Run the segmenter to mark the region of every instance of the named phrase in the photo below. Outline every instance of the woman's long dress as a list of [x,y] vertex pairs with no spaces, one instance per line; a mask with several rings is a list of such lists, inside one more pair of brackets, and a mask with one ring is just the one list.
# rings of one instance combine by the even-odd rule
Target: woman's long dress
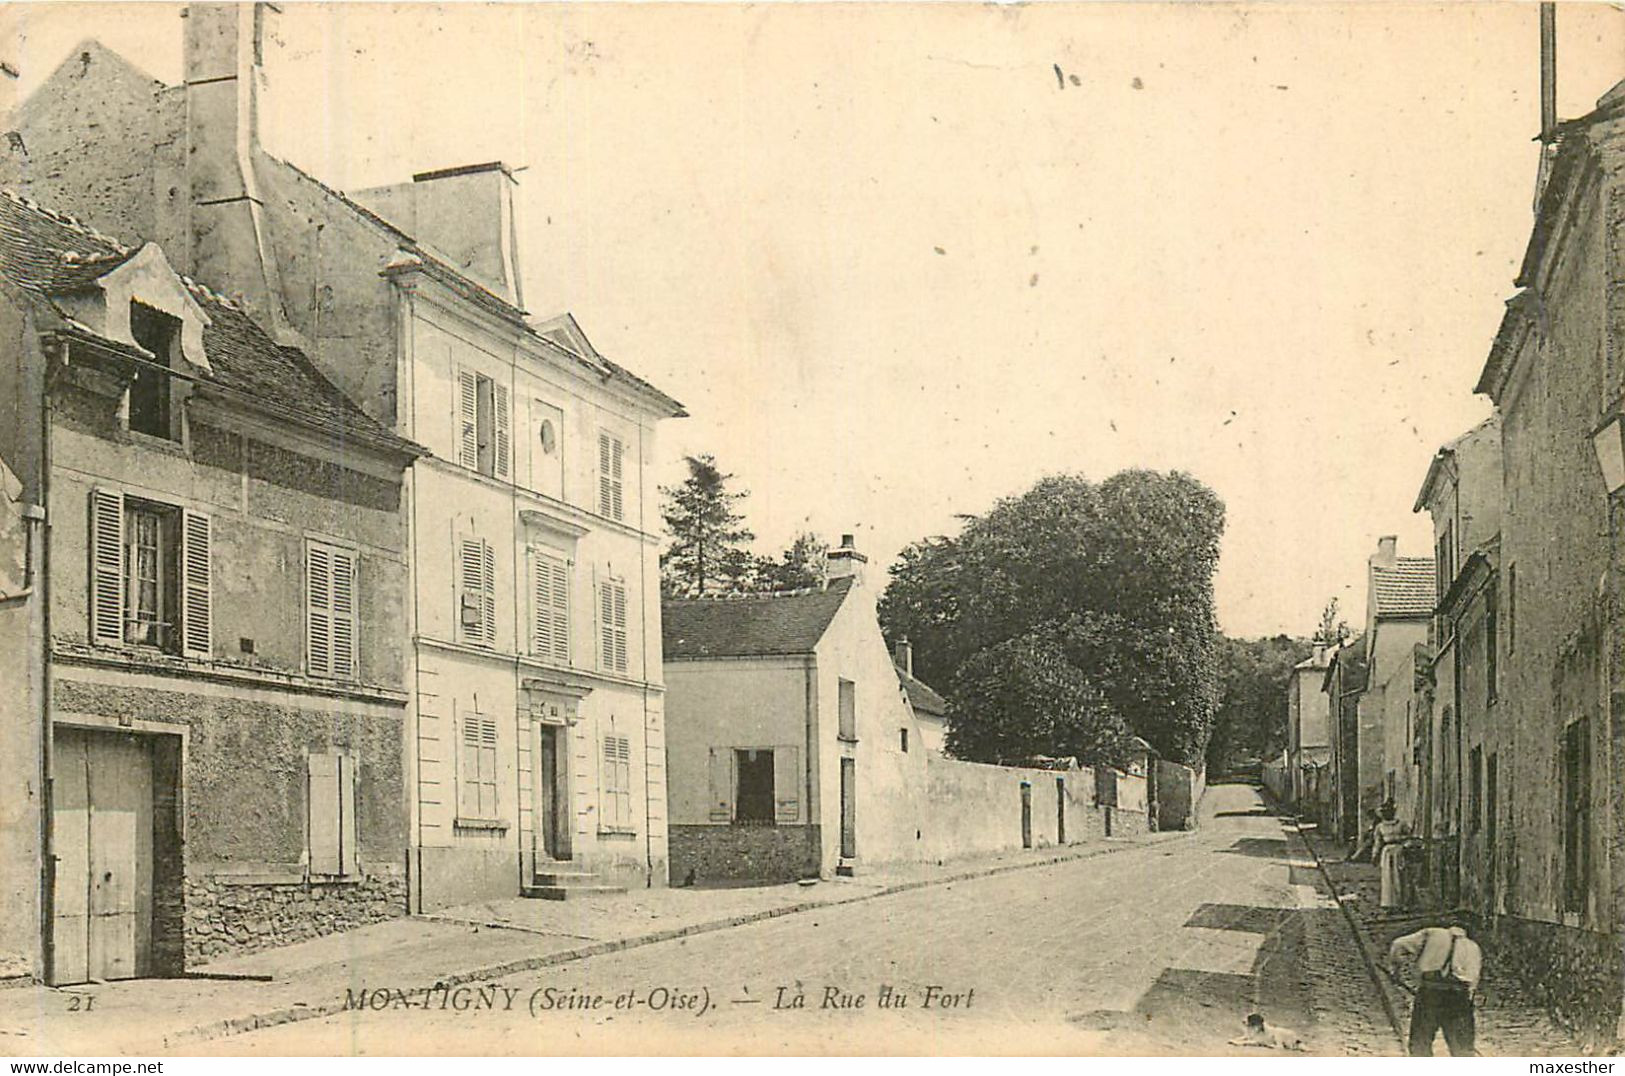
[[1405,832],[1403,824],[1395,820],[1378,823],[1376,836],[1379,849],[1378,862],[1380,870],[1380,908],[1393,909],[1399,907],[1401,899],[1401,886],[1400,871],[1402,843]]

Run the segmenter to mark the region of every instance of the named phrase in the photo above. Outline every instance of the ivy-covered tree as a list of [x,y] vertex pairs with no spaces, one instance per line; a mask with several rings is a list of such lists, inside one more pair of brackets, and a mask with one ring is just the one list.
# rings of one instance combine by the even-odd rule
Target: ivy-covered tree
[[751,574],[754,562],[746,546],[755,538],[737,508],[749,492],[730,490],[728,483],[736,476],[722,472],[711,454],[686,457],[689,475],[680,485],[660,489],[665,500],[662,511],[671,543],[660,559],[662,592],[669,596],[693,596],[741,589]]
[[929,682],[948,685],[950,705],[958,671],[983,650],[1034,633],[1054,642],[1069,663],[1101,693],[1127,727],[1169,758],[1198,764],[1204,756],[1218,695],[1213,587],[1224,517],[1223,504],[1211,490],[1186,474],[1132,470],[1095,484],[1078,475],[1046,477],[1024,494],[1001,501],[984,516],[969,517],[957,537],[928,539],[904,549],[879,604],[883,628],[891,641],[907,636],[914,645],[916,672]]
[[1120,758],[1130,733],[1103,693],[1054,641],[1031,633],[980,650],[959,668],[952,680],[945,748],[954,757],[1004,764],[1021,764],[1039,756],[1074,756],[1084,765],[1112,764]]

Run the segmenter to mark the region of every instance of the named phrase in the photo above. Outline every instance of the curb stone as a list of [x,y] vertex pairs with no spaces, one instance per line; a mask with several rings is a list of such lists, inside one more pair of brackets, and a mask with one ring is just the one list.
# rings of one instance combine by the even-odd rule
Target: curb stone
[[1390,1026],[1403,1053],[1407,1047],[1407,1037],[1388,985],[1384,980],[1371,950],[1371,943],[1364,930],[1347,905],[1332,878],[1316,846],[1304,833],[1298,822],[1294,818],[1291,822],[1294,831],[1310,852],[1315,861],[1320,874],[1355,938],[1363,962],[1380,998]]
[[[1057,853],[1034,860],[983,867],[947,876],[901,882],[843,900],[811,900],[694,924],[615,939],[435,977],[431,983],[406,988],[408,993],[489,980],[639,947],[819,909],[857,903],[923,888],[1089,859],[1135,848],[1145,848],[1196,835],[1200,829],[1153,833],[1071,854]],[[336,1000],[313,1005],[299,1004],[201,1024],[167,1035],[161,1040],[164,1047],[214,1040],[300,1021],[324,1018],[349,1011],[344,1002]],[[513,929],[500,924],[488,924],[503,929]]]

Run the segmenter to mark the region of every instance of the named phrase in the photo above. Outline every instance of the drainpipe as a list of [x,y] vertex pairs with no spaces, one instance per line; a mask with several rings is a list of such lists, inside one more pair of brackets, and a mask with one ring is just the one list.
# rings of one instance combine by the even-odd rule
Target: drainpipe
[[[648,755],[650,677],[648,636],[647,555],[644,547],[646,469],[644,463],[644,423],[640,420],[638,424],[638,541],[640,633],[641,637],[642,665],[641,678],[644,753],[643,778],[643,794],[645,809],[646,888],[653,888],[652,811],[649,792]],[[669,761],[664,772],[669,775]],[[668,808],[668,839],[669,843],[669,812]]]
[[[48,514],[36,531],[40,539],[39,576],[47,584],[39,590],[41,631],[40,648],[40,723],[41,735],[40,766],[40,838],[41,864],[40,931],[43,968],[47,982],[54,980],[54,889],[56,865],[54,851],[54,752],[52,718],[51,625],[49,593],[50,565],[50,525],[48,515],[50,496],[52,413],[49,388],[51,364],[47,361],[40,389],[41,406],[38,499]],[[66,365],[70,345],[63,341],[59,358]]]

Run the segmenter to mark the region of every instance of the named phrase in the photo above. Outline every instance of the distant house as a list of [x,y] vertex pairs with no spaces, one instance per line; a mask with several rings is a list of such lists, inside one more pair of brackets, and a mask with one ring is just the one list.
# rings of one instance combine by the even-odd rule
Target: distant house
[[732,878],[785,879],[832,874],[865,858],[895,858],[900,828],[915,841],[913,798],[923,786],[926,750],[915,714],[879,630],[872,591],[863,585],[864,559],[848,536],[829,555],[828,582],[822,587],[764,595],[668,600],[663,608],[672,880]]
[[1364,638],[1356,636],[1330,654],[1321,685],[1333,732],[1331,774],[1333,802],[1331,814],[1334,831],[1342,839],[1354,839],[1363,826],[1365,816],[1361,804],[1362,772],[1362,755],[1360,749],[1360,708],[1367,681]]
[[1428,646],[1421,648],[1422,672],[1416,687],[1417,718],[1412,751],[1419,767],[1416,831],[1425,838],[1430,855],[1429,878],[1445,902],[1455,904],[1461,897],[1460,866],[1464,844],[1478,830],[1462,824],[1482,789],[1486,769],[1493,785],[1501,763],[1495,741],[1485,755],[1490,707],[1498,694],[1489,685],[1496,645],[1489,635],[1496,631],[1502,483],[1501,420],[1497,413],[1441,448],[1431,462],[1415,503],[1415,511],[1428,511],[1433,523],[1436,571],[1436,607]]
[[912,645],[905,639],[898,642],[894,649],[894,658],[902,688],[912,709],[919,728],[921,744],[924,749],[935,754],[944,754],[947,729],[947,703],[936,690],[913,676]]
[[1331,804],[1331,772],[1332,738],[1331,707],[1321,687],[1330,659],[1328,645],[1317,645],[1312,655],[1295,665],[1289,676],[1287,742],[1285,750],[1288,796],[1300,813],[1324,824],[1328,823]]
[[1361,809],[1393,801],[1402,820],[1414,827],[1417,818],[1416,769],[1413,748],[1417,723],[1415,709],[1416,646],[1426,643],[1435,600],[1435,573],[1433,557],[1398,557],[1396,537],[1381,537],[1377,552],[1369,558],[1365,641],[1366,689],[1360,704]]

